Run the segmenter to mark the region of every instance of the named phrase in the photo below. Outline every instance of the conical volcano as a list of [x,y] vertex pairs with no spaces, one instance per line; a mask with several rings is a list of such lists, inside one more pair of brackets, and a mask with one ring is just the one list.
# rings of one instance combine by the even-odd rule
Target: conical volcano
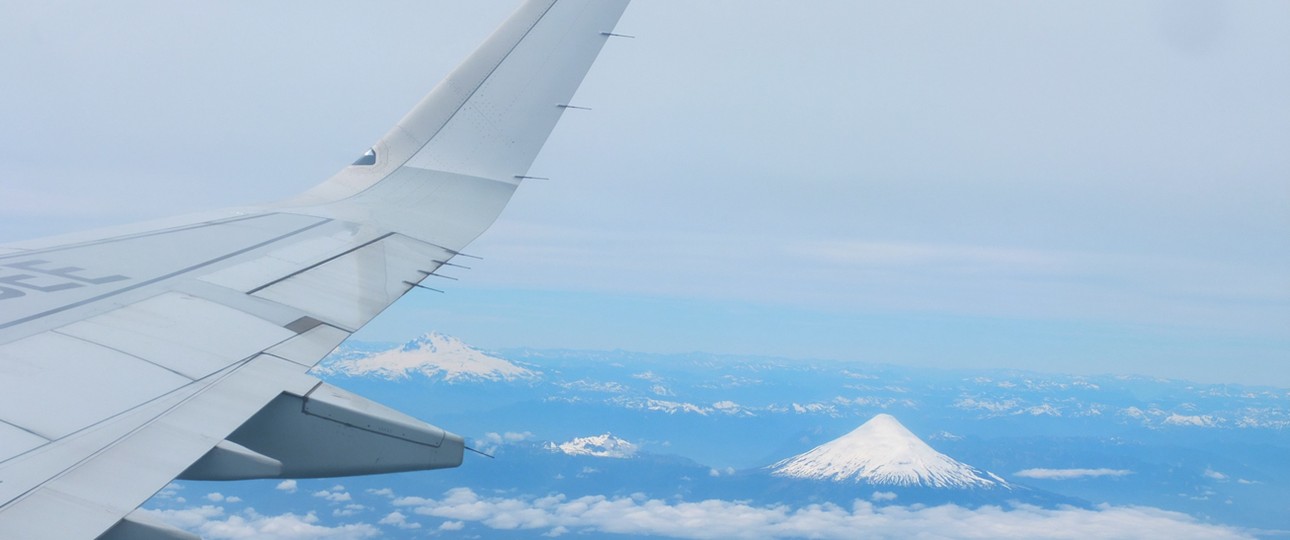
[[771,465],[772,475],[809,479],[897,486],[963,489],[986,488],[1011,488],[1002,478],[976,469],[936,451],[907,429],[893,415],[879,414],[850,433],[798,455]]

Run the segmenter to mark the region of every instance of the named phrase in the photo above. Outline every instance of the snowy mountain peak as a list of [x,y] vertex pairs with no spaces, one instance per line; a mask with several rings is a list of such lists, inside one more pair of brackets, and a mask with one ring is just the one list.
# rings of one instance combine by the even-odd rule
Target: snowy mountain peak
[[536,378],[540,373],[516,365],[506,360],[486,354],[473,348],[456,338],[432,332],[394,349],[350,359],[343,359],[332,362],[321,368],[327,372],[355,376],[373,375],[391,379],[405,378],[414,373],[420,373],[430,377],[441,376],[445,382],[459,382],[471,380],[507,381]]
[[619,458],[631,458],[638,449],[637,445],[607,433],[602,435],[576,438],[568,442],[558,444],[549,443],[547,448],[553,451],[561,452],[568,455]]
[[1009,487],[1007,483],[992,474],[982,472],[936,451],[903,426],[895,417],[887,414],[879,414],[853,431],[804,453],[776,463],[770,467],[773,475],[821,480],[862,482],[879,485],[914,486],[941,488],[978,488]]

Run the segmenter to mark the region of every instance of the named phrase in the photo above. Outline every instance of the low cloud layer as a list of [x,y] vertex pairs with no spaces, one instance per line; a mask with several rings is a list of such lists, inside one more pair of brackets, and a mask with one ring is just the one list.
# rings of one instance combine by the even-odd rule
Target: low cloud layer
[[1033,468],[1019,471],[1013,474],[1018,477],[1051,480],[1063,480],[1096,477],[1119,477],[1129,475],[1133,471],[1122,469],[1096,468],[1095,469],[1081,468],[1061,469]]
[[[391,489],[369,489],[359,493],[365,504],[332,502],[330,519],[323,520],[316,512],[264,515],[251,508],[233,512],[222,506],[207,504],[161,510],[143,510],[154,518],[214,540],[254,538],[272,540],[317,539],[344,540],[463,531],[488,537],[488,530],[519,532],[526,536],[629,535],[692,539],[849,538],[899,539],[912,538],[975,539],[1017,538],[1076,539],[1224,539],[1252,538],[1249,530],[1204,523],[1186,514],[1148,507],[1101,505],[1095,508],[1046,508],[1022,504],[968,508],[951,504],[934,506],[892,504],[895,493],[874,492],[871,500],[858,499],[848,506],[830,504],[758,506],[739,501],[711,500],[691,502],[650,498],[640,493],[629,496],[488,496],[463,487],[451,489],[436,498],[400,496]],[[1031,469],[1033,475],[1067,478],[1131,474],[1114,469]],[[302,489],[298,497],[317,501],[317,493]],[[329,494],[350,493],[338,485],[326,490]],[[183,488],[175,484],[166,489],[176,492]],[[221,496],[225,504],[235,497]]]
[[559,494],[537,498],[484,497],[467,488],[455,488],[440,498],[398,497],[393,504],[419,515],[441,518],[450,523],[473,522],[498,530],[531,530],[549,535],[584,532],[666,536],[680,538],[855,538],[859,532],[869,538],[1104,538],[1221,539],[1249,537],[1240,530],[1201,523],[1184,514],[1145,507],[1116,507],[1047,509],[1026,505],[1004,508],[989,506],[973,509],[950,505],[932,507],[876,506],[858,499],[850,508],[827,504],[799,507],[780,506],[762,507],[722,500],[676,503],[639,496],[611,498],[595,495],[571,499]]
[[312,512],[302,515],[290,513],[271,516],[261,515],[251,508],[235,514],[226,514],[224,508],[210,505],[205,506],[166,510],[144,510],[142,511],[159,520],[199,534],[208,540],[245,539],[270,540],[303,540],[312,539],[335,540],[353,540],[371,538],[381,535],[381,530],[375,526],[364,523],[341,524],[333,527],[321,524],[319,518]]

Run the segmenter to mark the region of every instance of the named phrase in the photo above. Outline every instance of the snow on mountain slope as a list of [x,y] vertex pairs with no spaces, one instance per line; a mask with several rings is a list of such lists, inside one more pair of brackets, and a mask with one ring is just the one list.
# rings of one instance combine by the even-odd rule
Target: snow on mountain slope
[[405,378],[414,373],[420,373],[430,377],[441,376],[445,382],[460,382],[472,380],[505,381],[537,378],[541,373],[521,367],[506,360],[488,355],[473,348],[456,338],[435,332],[431,332],[398,348],[354,358],[335,360],[317,368],[324,373],[354,376],[374,375],[389,379]]
[[893,415],[879,414],[850,433],[803,453],[770,466],[773,475],[840,482],[849,481],[879,485],[916,486],[959,489],[1009,487],[1006,481],[990,473],[984,473],[936,451],[908,430]]
[[637,445],[607,433],[602,435],[576,438],[571,441],[559,444],[553,443],[548,443],[547,449],[575,456],[588,456],[618,458],[631,458],[638,449]]

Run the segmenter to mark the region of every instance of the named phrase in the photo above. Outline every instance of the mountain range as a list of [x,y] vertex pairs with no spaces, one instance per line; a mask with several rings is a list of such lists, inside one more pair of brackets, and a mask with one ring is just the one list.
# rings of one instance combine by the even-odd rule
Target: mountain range
[[[1107,504],[1157,508],[1186,514],[1197,520],[1269,531],[1290,528],[1283,501],[1290,500],[1286,390],[1118,376],[1097,377],[996,370],[940,370],[865,363],[696,354],[658,355],[627,352],[512,349],[481,351],[449,336],[432,333],[404,344],[348,343],[321,364],[316,373],[332,382],[466,436],[472,446],[496,458],[469,455],[461,469],[345,480],[346,494],[374,493],[447,494],[466,487],[474,494],[528,494],[533,503],[552,493],[566,500],[588,497],[682,501],[735,501],[772,508],[785,504],[849,508],[858,500],[875,507],[919,508],[947,504],[962,508],[1104,508]],[[240,499],[255,499],[257,510],[304,510],[281,499],[258,497],[249,489],[236,491]],[[333,519],[341,519],[346,504],[373,508],[367,504],[335,502]],[[314,489],[338,498],[335,485]]]

